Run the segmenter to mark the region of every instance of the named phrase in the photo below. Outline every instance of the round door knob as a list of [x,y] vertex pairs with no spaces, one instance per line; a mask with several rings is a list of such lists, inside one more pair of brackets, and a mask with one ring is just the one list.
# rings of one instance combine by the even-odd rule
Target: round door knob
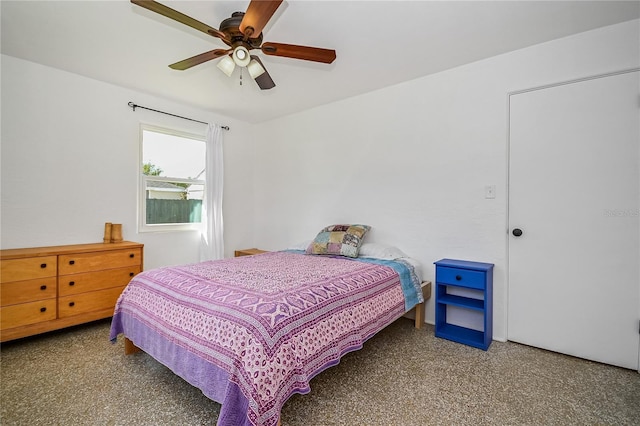
[[513,228],[512,234],[517,237],[520,237],[523,233],[522,229],[516,228],[514,230]]

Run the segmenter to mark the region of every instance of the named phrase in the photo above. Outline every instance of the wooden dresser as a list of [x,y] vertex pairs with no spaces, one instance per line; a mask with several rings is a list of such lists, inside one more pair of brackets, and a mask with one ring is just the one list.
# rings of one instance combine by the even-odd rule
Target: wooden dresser
[[143,270],[143,244],[125,241],[117,243],[101,243],[0,250],[0,341],[6,341],[41,333],[112,316],[117,299],[132,277]]

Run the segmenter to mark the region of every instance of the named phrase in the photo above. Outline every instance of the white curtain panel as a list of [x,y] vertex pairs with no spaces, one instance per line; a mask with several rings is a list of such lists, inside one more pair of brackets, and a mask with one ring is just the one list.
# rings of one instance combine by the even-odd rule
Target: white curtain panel
[[216,124],[208,124],[206,140],[206,187],[203,203],[203,214],[204,218],[201,238],[200,261],[214,260],[224,258],[223,219],[222,209],[223,191],[223,130],[221,126]]

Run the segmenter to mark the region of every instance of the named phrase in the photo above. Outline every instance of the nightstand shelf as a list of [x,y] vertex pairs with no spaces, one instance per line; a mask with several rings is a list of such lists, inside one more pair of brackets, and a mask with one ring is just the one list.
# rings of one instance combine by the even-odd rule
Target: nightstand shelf
[[[493,264],[449,259],[443,259],[436,262],[436,294],[435,333],[436,337],[443,338],[485,350],[490,346],[492,339],[492,304]],[[450,307],[480,313],[482,320],[481,331],[448,322],[447,312]]]
[[485,307],[484,300],[465,297],[447,294],[444,295],[439,298],[439,303],[445,304],[451,306],[456,306],[473,310],[484,311]]
[[451,324],[444,324],[438,329],[437,337],[439,337],[454,341],[474,347],[483,348],[485,337],[483,332],[464,327]]

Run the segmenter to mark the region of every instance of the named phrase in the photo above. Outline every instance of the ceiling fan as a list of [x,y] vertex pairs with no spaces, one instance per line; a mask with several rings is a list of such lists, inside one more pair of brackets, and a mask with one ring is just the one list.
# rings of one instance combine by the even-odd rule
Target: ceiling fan
[[171,8],[152,0],[131,0],[132,3],[152,11],[220,39],[230,48],[226,49],[215,49],[169,65],[170,69],[185,70],[208,61],[223,57],[217,66],[230,77],[236,66],[246,67],[251,76],[262,90],[270,89],[276,86],[258,56],[248,53],[254,49],[259,49],[266,55],[278,56],[331,64],[337,56],[335,50],[279,43],[263,42],[262,30],[271,18],[283,0],[252,0],[245,12],[236,12],[220,23],[220,28],[216,29]]

